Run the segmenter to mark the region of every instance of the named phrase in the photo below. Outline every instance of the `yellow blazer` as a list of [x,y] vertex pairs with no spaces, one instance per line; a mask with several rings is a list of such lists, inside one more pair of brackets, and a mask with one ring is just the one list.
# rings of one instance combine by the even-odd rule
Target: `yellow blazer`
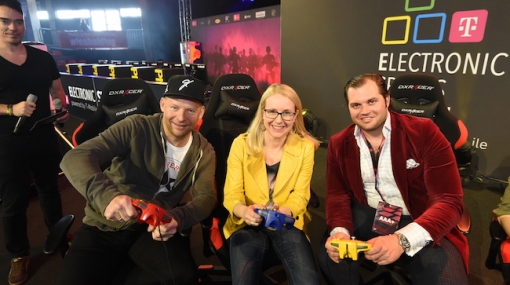
[[[247,153],[246,140],[246,134],[242,134],[234,140],[227,161],[228,165],[224,191],[224,206],[230,213],[223,229],[226,238],[230,237],[234,232],[245,226],[244,219],[236,217],[233,213],[234,208],[238,203],[246,205],[259,204],[265,205],[269,200],[269,188],[264,155],[252,156]],[[281,207],[284,206],[289,208],[296,219],[294,226],[300,230],[304,230],[305,220],[304,216],[310,196],[310,182],[313,170],[315,145],[310,140],[302,138],[295,134],[290,134],[285,145],[278,172],[276,177],[273,195],[273,201]]]

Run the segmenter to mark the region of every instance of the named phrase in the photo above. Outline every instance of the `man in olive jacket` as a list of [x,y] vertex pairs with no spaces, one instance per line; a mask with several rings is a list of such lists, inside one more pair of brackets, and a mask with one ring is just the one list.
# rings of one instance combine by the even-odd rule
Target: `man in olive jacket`
[[[209,215],[217,202],[214,188],[215,158],[214,149],[201,134],[194,130],[204,111],[203,85],[198,79],[188,76],[172,76],[160,101],[161,112],[152,116],[132,115],[115,124],[98,136],[85,142],[67,153],[61,163],[61,167],[69,181],[86,198],[85,217],[67,255],[56,284],[109,284],[126,258],[130,258],[141,268],[164,284],[194,284],[198,281],[197,269],[186,241],[178,232],[189,229]],[[137,223],[138,211],[132,204],[133,198],[161,206],[172,218],[170,222],[155,226]],[[111,164],[105,171],[101,168],[106,164]]]

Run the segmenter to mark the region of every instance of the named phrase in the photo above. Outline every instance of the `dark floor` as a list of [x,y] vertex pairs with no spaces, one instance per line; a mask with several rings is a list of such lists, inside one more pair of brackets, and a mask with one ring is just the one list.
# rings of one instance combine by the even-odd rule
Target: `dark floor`
[[[472,228],[468,236],[471,252],[469,281],[471,285],[499,285],[504,283],[500,272],[486,269],[484,264],[490,240],[488,228],[492,212],[504,190],[497,185],[486,184],[471,182],[465,186],[465,203],[471,214],[472,220]],[[62,262],[61,257],[57,254],[48,257],[42,253],[47,232],[43,224],[42,216],[37,197],[31,201],[28,211],[29,229],[28,233],[32,248],[30,269],[30,279],[24,284],[33,285],[42,285],[53,284]],[[312,187],[321,200],[321,207],[311,209],[314,219],[309,227],[310,238],[314,251],[319,249],[319,240],[325,229],[324,201],[325,177],[325,164],[326,148],[322,147],[316,152],[316,163],[312,183]],[[81,223],[83,215],[84,199],[70,186],[65,177],[60,177],[60,183],[64,214],[75,214],[77,218],[70,231],[74,233]],[[221,265],[216,257],[204,258],[202,254],[202,245],[201,232],[200,228],[194,228],[192,234],[193,253],[198,264],[212,264],[217,266]],[[0,285],[7,284],[7,277],[10,266],[9,257],[3,245],[3,236],[0,235]],[[230,278],[222,276],[210,276],[215,284],[230,284]],[[278,278],[278,274],[274,273],[273,277]]]

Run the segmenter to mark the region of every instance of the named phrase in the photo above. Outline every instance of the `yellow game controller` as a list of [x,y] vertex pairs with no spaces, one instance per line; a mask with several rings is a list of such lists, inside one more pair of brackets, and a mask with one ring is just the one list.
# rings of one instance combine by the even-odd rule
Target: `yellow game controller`
[[330,244],[339,251],[339,256],[342,260],[348,258],[354,260],[358,260],[358,253],[364,251],[370,250],[372,248],[372,244],[371,244],[357,240],[350,240],[332,239]]

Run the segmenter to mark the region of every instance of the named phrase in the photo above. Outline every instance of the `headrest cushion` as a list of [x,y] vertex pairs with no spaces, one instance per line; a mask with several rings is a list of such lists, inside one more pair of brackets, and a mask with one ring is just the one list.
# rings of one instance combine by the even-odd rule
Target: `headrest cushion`
[[148,115],[153,113],[147,105],[146,101],[144,96],[140,96],[137,100],[126,104],[122,104],[111,106],[102,105],[102,107],[107,116],[106,123],[109,127],[110,126],[119,121],[130,115],[135,114],[144,114]]
[[216,119],[217,118],[222,118],[226,117],[239,119],[243,120],[247,123],[250,123],[255,114],[258,107],[258,101],[249,99],[244,97],[237,99],[232,96],[226,91],[220,91],[220,98],[218,106],[214,115]]
[[391,109],[398,113],[407,114],[419,117],[423,117],[433,119],[439,104],[439,102],[435,101],[424,105],[408,104],[402,101],[398,100],[394,98],[391,98]]

